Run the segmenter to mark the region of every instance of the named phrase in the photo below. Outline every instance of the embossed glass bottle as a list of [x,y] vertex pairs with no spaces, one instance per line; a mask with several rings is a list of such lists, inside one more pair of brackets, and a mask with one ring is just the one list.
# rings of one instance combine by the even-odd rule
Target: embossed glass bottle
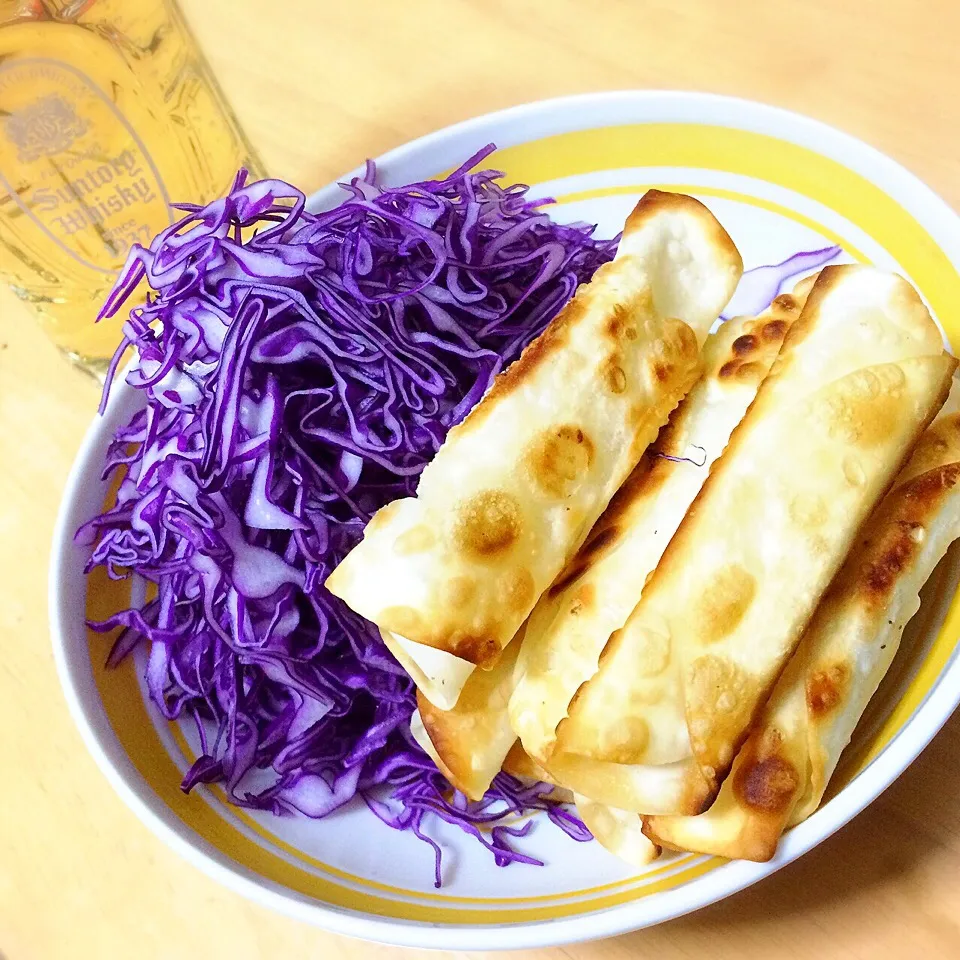
[[120,339],[120,318],[94,325],[94,318],[133,242],[145,243],[178,216],[171,202],[206,202],[224,193],[240,165],[260,176],[260,164],[240,129],[173,0],[0,0],[0,273],[21,299],[30,303],[52,339],[72,358],[101,373]]

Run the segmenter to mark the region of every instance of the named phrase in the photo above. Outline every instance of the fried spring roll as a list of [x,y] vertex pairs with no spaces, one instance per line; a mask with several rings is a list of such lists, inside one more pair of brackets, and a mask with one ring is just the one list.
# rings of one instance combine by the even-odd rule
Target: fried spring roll
[[466,419],[453,429],[420,480],[417,496],[389,503],[370,520],[363,539],[325,581],[329,590],[379,627],[393,649],[400,651],[425,696],[442,709],[453,706],[474,665],[491,668],[550,583],[580,544],[698,374],[700,344],[734,290],[742,270],[740,256],[724,229],[701,203],[683,195],[649,191],[628,218],[615,260],[598,270],[543,333],[498,379]]
[[546,767],[552,779],[575,792],[607,806],[637,814],[694,814],[702,811],[711,798],[709,784],[705,781],[693,756],[669,764],[617,764],[568,753],[555,752],[547,762]]
[[452,785],[473,800],[480,800],[501,768],[517,737],[509,722],[507,706],[513,686],[513,674],[517,653],[522,645],[524,627],[491,670],[477,670],[467,680],[455,706],[449,710],[441,710],[419,691],[417,696],[419,715],[432,748],[428,751]]
[[570,737],[581,754],[597,759],[614,755],[621,764],[662,763],[690,749],[714,795],[773,684],[796,647],[822,595],[845,558],[858,532],[946,397],[957,361],[943,353],[941,335],[915,290],[902,278],[866,266],[825,267],[789,333],[773,368],[669,546],[628,621],[604,648],[600,671],[581,690],[569,712]]
[[637,868],[644,868],[660,856],[661,848],[650,841],[643,833],[641,819],[637,814],[624,811],[602,804],[580,795],[575,795],[576,808],[580,818],[601,845],[620,859]]
[[[423,724],[451,782],[473,799],[481,797],[502,765],[515,737],[513,727],[530,704],[533,708],[525,734],[530,749],[549,742],[561,714],[583,680],[595,671],[604,640],[600,634],[622,625],[671,536],[773,362],[788,327],[798,315],[815,277],[800,282],[793,294],[782,295],[760,317],[733,318],[707,339],[703,352],[705,371],[655,441],[655,452],[636,469],[597,524],[585,544],[538,605],[530,619],[491,671],[479,671],[467,680],[455,708],[441,711],[420,692],[418,702]],[[525,670],[510,718],[507,708],[518,651]],[[658,791],[660,806],[642,809],[685,810],[685,801],[678,799],[672,807]],[[579,784],[595,779],[581,762],[573,774]],[[625,784],[621,793],[634,809],[642,798]],[[541,624],[559,609],[565,611],[541,634]],[[636,770],[622,774],[630,784],[638,781]],[[599,783],[612,778],[610,769],[599,771]],[[584,590],[594,592],[591,604],[582,604]],[[593,638],[592,657],[587,642]],[[539,755],[550,756],[545,746]]]
[[649,817],[645,830],[656,842],[688,850],[759,861],[772,859],[784,829],[809,817],[818,807],[841,754],[898,650],[904,627],[919,608],[919,591],[951,543],[960,535],[960,415],[953,413],[938,418],[926,433],[906,468],[860,533],[853,551],[822,601],[754,729],[741,750],[712,807],[697,817]]
[[[582,546],[535,608],[519,657],[516,687],[510,701],[511,721],[528,753],[545,761],[552,754],[560,729],[561,749],[577,749],[576,737],[565,744],[563,720],[578,689],[597,672],[599,658],[609,637],[625,623],[670,540],[751,402],[775,359],[787,330],[799,314],[815,278],[806,278],[791,293],[780,296],[762,316],[730,319],[708,338],[703,350],[704,373],[671,417],[651,450],[617,494]],[[630,711],[621,703],[596,704],[601,711],[616,708],[623,723],[630,723]],[[605,744],[599,759],[618,761],[615,742]]]

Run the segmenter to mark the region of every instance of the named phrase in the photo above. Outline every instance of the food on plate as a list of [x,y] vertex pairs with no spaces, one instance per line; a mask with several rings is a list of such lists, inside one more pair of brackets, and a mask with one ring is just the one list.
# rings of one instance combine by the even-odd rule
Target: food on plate
[[601,846],[625,862],[639,869],[644,868],[659,857],[661,849],[644,834],[641,816],[601,804],[589,798],[574,794],[576,807],[581,820]]
[[618,764],[569,753],[555,752],[544,766],[554,781],[599,803],[636,814],[659,814],[698,813],[710,801],[710,790],[694,758],[690,756],[671,763],[655,764]]
[[753,270],[741,294],[759,316],[729,320],[707,336],[743,271],[739,253],[712,214],[693,198],[650,190],[614,241],[597,241],[586,224],[557,224],[518,187],[499,186],[496,171],[472,172],[492,146],[443,179],[381,189],[370,164],[338,208],[311,214],[300,191],[278,181],[237,182],[224,200],[187,213],[146,248],[135,246],[102,315],[113,315],[145,279],[154,291],[131,309],[103,398],[129,345],[138,353],[125,378],[145,401],[108,449],[104,474],[118,479],[116,498],[79,532],[92,545],[89,566],[153,582],[143,602],[92,626],[113,635],[110,665],[139,649],[149,696],[167,719],[189,724],[196,757],[181,786],[219,782],[235,805],[322,818],[358,797],[389,827],[410,831],[434,850],[436,885],[441,885],[441,848],[425,828],[437,816],[488,848],[498,865],[541,862],[517,848],[539,810],[576,841],[591,838],[639,868],[668,846],[754,858],[770,857],[783,830],[815,810],[853,728],[890,663],[924,580],[960,529],[960,419],[955,402],[932,425],[956,367],[917,293],[902,279],[867,267],[829,267],[782,295],[783,277],[818,268],[837,252],[828,247]]
[[521,646],[524,630],[522,626],[517,637],[509,646],[491,670],[477,670],[467,679],[455,706],[448,710],[440,709],[418,690],[417,698],[419,714],[426,739],[420,743],[434,760],[451,784],[473,800],[481,799],[500,770],[517,737],[509,721],[507,706],[513,685],[513,674],[517,653]]
[[378,630],[382,642],[413,681],[419,693],[428,698],[431,703],[442,709],[452,709],[457,703],[467,681],[475,671],[475,665],[446,651],[410,641],[403,637],[386,630]]
[[[812,277],[800,282],[792,294],[779,295],[759,317],[741,317],[729,320],[707,339],[702,352],[703,374],[673,414],[653,446],[615,496],[577,554],[570,560],[535,608],[519,655],[516,686],[510,701],[511,722],[528,753],[545,761],[550,758],[569,706],[580,686],[597,672],[600,655],[611,635],[622,627],[637,603],[643,588],[737,424],[741,420],[778,353],[785,334],[798,315],[813,281]],[[563,748],[576,749],[575,740]],[[607,769],[605,779],[615,774]]]
[[828,590],[735,762],[712,807],[697,817],[650,817],[644,826],[649,836],[670,847],[760,861],[772,859],[783,830],[806,819],[817,809],[843,749],[897,652],[904,627],[920,606],[919,591],[960,531],[960,414],[953,412],[936,418],[890,491],[862,529],[846,563]]
[[[369,521],[362,540],[327,578],[326,587],[387,634],[417,663],[422,649],[435,650],[486,669],[494,665],[539,598],[580,544],[697,375],[699,346],[734,289],[742,269],[741,258],[724,230],[701,203],[683,195],[648,191],[627,220],[614,262],[602,266],[517,362],[505,370],[461,424],[454,428],[421,477],[416,496],[389,503]],[[420,688],[441,709],[455,705],[465,670],[456,663],[445,676],[432,668],[416,678],[440,680]]]
[[519,740],[515,740],[505,758],[502,767],[503,771],[516,777],[556,784],[547,770],[527,754]]
[[[377,186],[374,166],[345,186],[344,203],[320,213],[309,212],[302,192],[280,181],[236,182],[227,196],[202,209],[187,205],[185,216],[144,248],[135,246],[103,313],[113,316],[127,300],[130,309],[107,389],[127,347],[137,352],[126,378],[142,401],[107,452],[104,474],[122,478],[116,498],[80,532],[91,548],[89,566],[153,581],[157,593],[96,625],[115,639],[108,663],[142,655],[150,699],[168,720],[182,724],[197,756],[181,785],[221,784],[231,803],[275,813],[325,817],[357,797],[390,827],[410,832],[431,846],[439,884],[441,848],[429,836],[438,817],[460,828],[500,863],[535,862],[518,848],[530,822],[515,827],[500,818],[540,810],[577,841],[590,838],[571,812],[552,801],[553,788],[498,775],[481,803],[463,802],[409,734],[416,690],[375,629],[323,588],[325,577],[359,539],[365,522],[385,503],[414,493],[420,471],[495,378],[549,323],[577,288],[613,257],[618,240],[596,240],[589,225],[552,221],[546,207],[481,164],[494,148],[487,147],[445,178],[392,187]],[[146,302],[134,292],[144,278],[153,290]]]
[[606,643],[599,672],[578,692],[566,723],[576,725],[579,754],[622,764],[667,764],[684,760],[691,752],[711,793],[716,792],[765,697],[796,646],[822,595],[853,543],[858,530],[945,399],[957,361],[943,352],[940,333],[917,294],[904,279],[869,267],[845,265],[822,270],[770,373],[670,544],[624,627]]

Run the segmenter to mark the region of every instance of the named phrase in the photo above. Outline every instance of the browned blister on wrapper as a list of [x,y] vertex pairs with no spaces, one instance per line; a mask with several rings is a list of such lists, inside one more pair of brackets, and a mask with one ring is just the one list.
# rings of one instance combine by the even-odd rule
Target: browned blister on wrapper
[[454,428],[421,478],[416,497],[391,502],[370,520],[363,539],[326,580],[327,588],[376,625],[427,698],[444,710],[454,705],[473,666],[492,667],[540,597],[576,549],[697,376],[700,344],[734,289],[743,267],[734,245],[707,209],[691,197],[650,191],[628,219],[615,261],[602,267],[510,368],[503,373],[462,424]]
[[[705,781],[715,793],[782,668],[794,650],[823,593],[844,560],[861,525],[885,491],[946,396],[956,361],[943,353],[939,331],[913,288],[901,278],[865,266],[826,267],[812,290],[800,318],[791,327],[774,367],[670,544],[624,628],[606,646],[600,671],[580,694],[570,718],[594,701],[610,700],[610,711],[591,710],[593,743],[581,735],[575,746],[586,757],[608,756],[613,744],[620,764],[672,763],[691,750]],[[622,703],[634,708],[635,723],[623,724]]]
[[650,837],[671,847],[760,861],[772,858],[784,829],[809,817],[819,805],[835,767],[860,718],[897,652],[904,627],[919,607],[919,591],[960,530],[960,415],[950,412],[938,418],[926,433],[893,487],[859,533],[852,552],[823,599],[711,808],[698,817],[650,817],[645,827]]
[[[521,652],[517,688],[511,701],[514,724],[529,751],[546,758],[556,749],[614,763],[632,762],[632,756],[620,753],[621,738],[629,739],[646,725],[659,695],[654,691],[632,702],[619,695],[630,690],[628,673],[623,686],[606,685],[599,689],[586,683],[597,673],[607,643],[627,622],[662,555],[776,359],[784,337],[801,310],[815,278],[802,280],[791,294],[780,295],[761,316],[731,318],[709,337],[703,351],[704,373],[671,417],[648,456],[618,493],[581,550],[540,603],[531,620],[534,627]],[[657,676],[665,650],[653,637],[643,650],[646,661],[630,667]],[[680,724],[671,756],[650,757],[650,762],[670,762],[690,755],[685,724]],[[606,736],[598,743],[597,726],[602,726]],[[538,630],[538,623],[552,618],[548,627]]]

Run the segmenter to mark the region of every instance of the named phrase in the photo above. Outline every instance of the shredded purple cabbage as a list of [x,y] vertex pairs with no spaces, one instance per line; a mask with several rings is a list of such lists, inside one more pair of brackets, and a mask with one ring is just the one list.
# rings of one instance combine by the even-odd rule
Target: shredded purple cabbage
[[825,266],[842,253],[841,246],[831,246],[814,250],[798,252],[776,264],[760,265],[744,272],[734,295],[721,318],[725,320],[738,316],[755,316],[766,310],[783,290],[789,281]]
[[151,697],[167,719],[193,719],[203,751],[181,783],[186,792],[199,783],[222,783],[233,803],[261,810],[323,817],[359,795],[389,827],[411,831],[434,849],[439,886],[441,849],[424,830],[428,814],[455,824],[491,851],[497,864],[537,863],[512,844],[530,829],[516,818],[539,809],[576,841],[591,838],[582,822],[547,797],[550,788],[499,775],[483,802],[470,802],[453,790],[410,736],[414,686],[383,645],[376,629],[324,590],[324,579],[359,539],[366,521],[385,503],[414,493],[419,473],[504,366],[544,329],[581,282],[612,257],[618,240],[596,241],[588,224],[559,225],[525,196],[524,185],[500,186],[498,171],[469,172],[494,150],[490,145],[444,179],[385,189],[376,185],[374,164],[347,186],[344,204],[321,214],[307,212],[303,193],[276,179],[247,184],[242,170],[228,196],[203,207],[181,203],[185,218],[156,237],[149,249],[135,246],[100,316],[114,316],[144,278],[155,292],[130,310],[105,388],[101,412],[124,350],[133,345],[139,356],[126,381],[142,393],[145,405],[116,435],[107,452],[104,476],[122,473],[116,502],[78,532],[93,547],[87,570],[102,564],[115,579],[136,573],[157,586],[150,602],[91,625],[104,632],[121,628],[107,661],[115,665],[142,641],[149,647],[145,680]]
[[688,449],[692,449],[699,450],[702,455],[697,459],[690,457],[669,455],[655,450],[653,454],[654,457],[673,462],[687,462],[697,467],[704,467],[706,464],[706,450],[700,445],[693,444],[688,446]]

